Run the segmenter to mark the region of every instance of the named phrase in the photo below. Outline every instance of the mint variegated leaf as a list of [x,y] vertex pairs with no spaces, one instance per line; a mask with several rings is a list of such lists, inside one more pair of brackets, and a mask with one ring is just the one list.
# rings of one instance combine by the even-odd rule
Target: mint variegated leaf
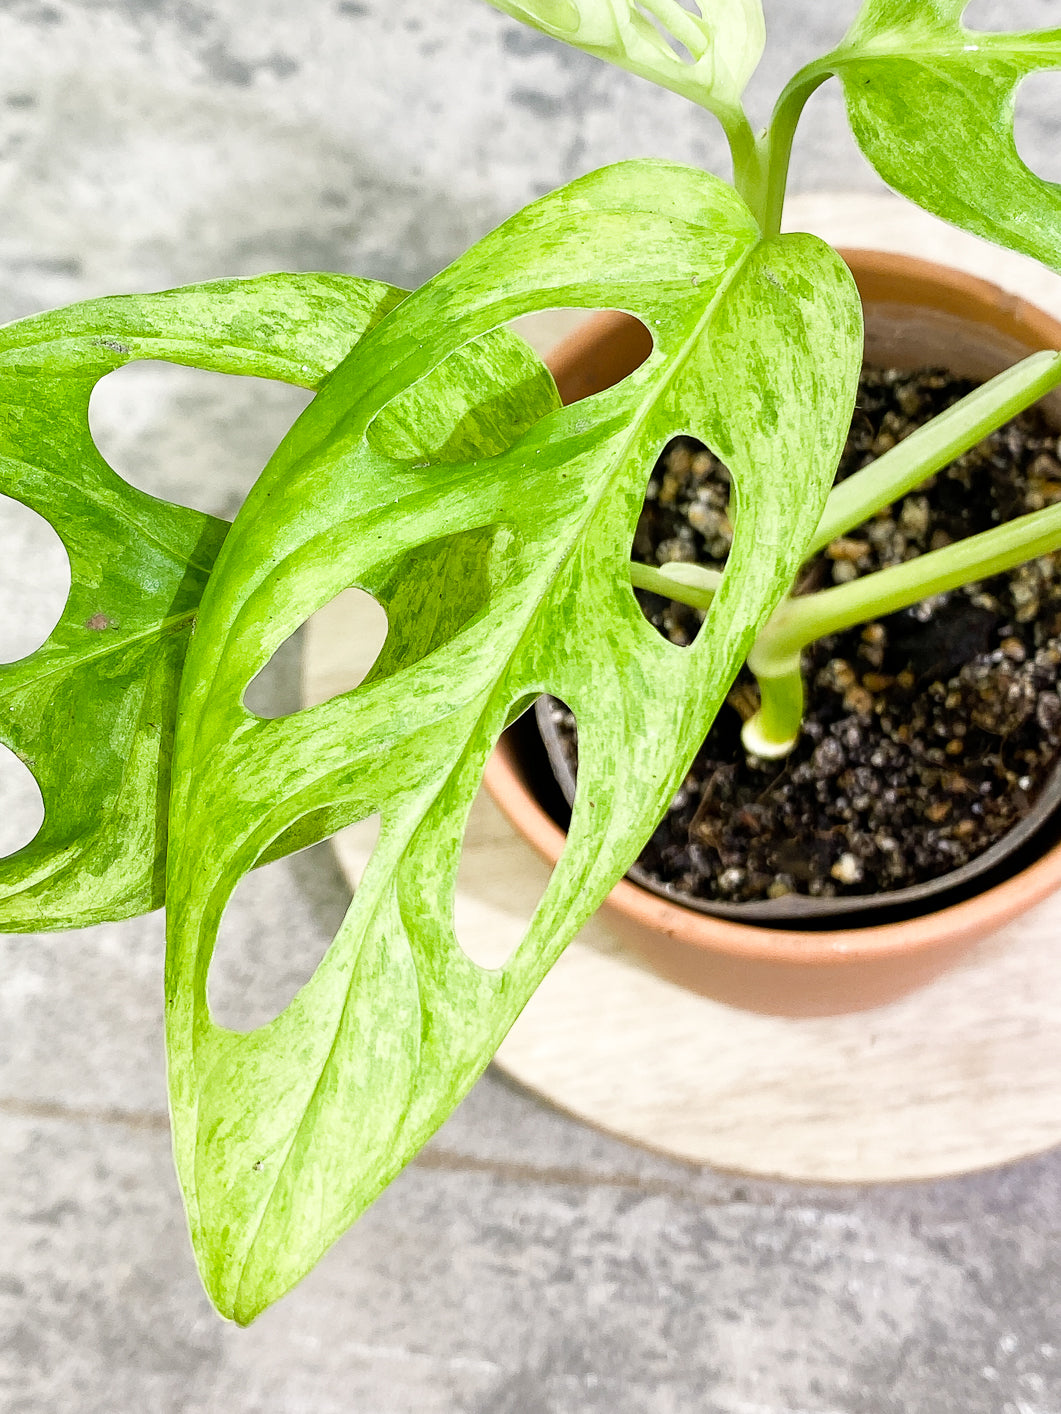
[[[758,628],[790,584],[823,508],[850,417],[861,354],[861,309],[849,272],[832,250],[808,235],[762,240],[752,215],[730,187],[708,175],[662,162],[630,162],[592,174],[525,209],[393,311],[352,350],[280,447],[235,520],[205,592],[183,679],[174,767],[168,889],[167,1028],[176,1156],[202,1275],[220,1310],[245,1323],[294,1284],[427,1139],[467,1091],[553,961],[636,855],[681,780]],[[495,455],[414,455],[383,432],[380,420],[458,350],[522,313],[553,307],[622,307],[643,319],[655,342],[647,362],[615,388],[544,417]],[[485,971],[463,953],[453,930],[453,895],[465,824],[488,755],[514,706],[547,689],[571,704],[580,728],[580,783],[567,846],[522,943],[504,969]],[[223,910],[242,876],[278,842],[380,813],[380,838],[344,922],[313,977],[274,1021],[244,1034],[218,1027],[207,1008],[207,977]],[[677,432],[699,434],[731,467],[736,487],[735,540],[724,578],[698,640],[686,650],[664,642],[641,615],[629,583],[629,549],[648,474],[661,448]],[[373,594],[388,612],[391,634],[373,673],[356,690],[278,721],[258,720],[242,704],[247,683],[306,617],[351,585]],[[449,409],[444,397],[421,400],[422,444]]]
[[[760,59],[766,39],[761,0],[700,0],[693,11],[675,0],[489,0],[497,8],[547,34],[655,82],[715,111],[736,109],[745,88]],[[688,54],[688,59],[669,42],[668,36]]]
[[[34,840],[0,863],[0,929],[11,931],[69,928],[141,914],[163,903],[170,771],[178,686],[192,625],[228,523],[135,490],[106,464],[89,435],[88,409],[93,387],[103,375],[136,359],[156,359],[316,388],[364,333],[404,297],[404,292],[377,282],[338,275],[279,274],[82,303],[0,329],[0,491],[25,503],[53,524],[71,559],[72,588],[59,623],[37,652],[0,667],[0,738],[31,768],[45,799],[45,820]],[[549,375],[519,339],[499,333],[472,349],[459,350],[422,385],[391,405],[377,430],[397,447],[413,447],[405,428],[420,417],[420,404],[445,390],[448,421],[437,429],[439,455],[499,450],[534,416],[556,404]],[[274,853],[312,843],[328,830],[323,819],[315,829],[278,843]]]
[[106,298],[25,319],[0,330],[0,491],[27,504],[52,524],[69,553],[72,579],[69,597],[55,630],[35,653],[0,667],[0,738],[32,769],[44,797],[45,821],[33,841],[0,862],[0,928],[9,931],[72,927],[146,912],[163,902],[169,774],[178,681],[200,597],[228,524],[137,491],[106,464],[89,435],[88,410],[93,387],[103,375],[136,359],[160,359],[229,373],[255,375],[313,387],[402,295],[386,285],[334,275],[272,275],[254,279],[222,281],[150,295]]

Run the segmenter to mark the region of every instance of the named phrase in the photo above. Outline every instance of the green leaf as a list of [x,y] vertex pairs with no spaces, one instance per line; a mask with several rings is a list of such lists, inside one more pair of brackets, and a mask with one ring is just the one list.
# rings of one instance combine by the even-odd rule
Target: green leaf
[[[489,0],[498,9],[546,33],[681,94],[708,108],[734,110],[763,53],[765,29],[761,0],[701,0],[694,12],[675,0],[541,0]],[[688,60],[675,52],[665,35],[677,41],[689,54]]]
[[177,690],[191,625],[227,524],[195,511],[162,502],[130,486],[105,463],[89,436],[88,409],[92,389],[103,375],[135,359],[159,359],[237,374],[253,374],[314,388],[360,335],[403,297],[389,286],[332,275],[279,275],[85,303],[22,321],[0,330],[0,490],[42,514],[58,531],[71,561],[72,588],[58,625],[37,652],[0,668],[0,740],[14,749],[36,775],[47,812],[36,839],[0,863],[0,926],[7,931],[71,927],[143,913],[162,903],[169,779]]
[[[168,504],[130,486],[103,461],[88,432],[88,400],[99,377],[135,359],[156,359],[316,388],[366,331],[405,296],[384,284],[337,275],[292,274],[218,282],[151,295],[112,298],[80,304],[0,329],[0,491],[21,500],[49,520],[62,538],[71,562],[72,590],[57,627],[37,652],[0,669],[0,738],[32,769],[44,796],[46,819],[33,842],[0,862],[0,927],[10,932],[73,927],[141,914],[163,903],[170,768],[180,674],[200,597],[229,525],[196,511]],[[528,406],[542,410],[556,404],[552,380],[521,341],[508,334],[492,336],[482,348],[458,351],[423,387],[409,388],[378,424],[398,450],[409,447],[406,427],[420,418],[422,399],[444,393],[451,418],[444,431],[451,445],[430,448],[442,458],[506,447]],[[329,831],[325,816],[276,843],[268,857],[310,844]],[[468,401],[473,382],[477,399],[484,385],[492,390],[482,406]]]
[[[834,252],[809,235],[761,240],[750,212],[717,178],[666,163],[632,162],[595,173],[525,209],[399,307],[353,350],[279,448],[233,525],[205,594],[182,685],[171,813],[167,1022],[176,1157],[204,1282],[220,1310],[245,1323],[291,1286],[411,1157],[466,1092],[550,965],[632,860],[673,795],[758,628],[792,580],[825,502],[852,408],[861,353],[860,304],[849,274]],[[515,316],[553,306],[626,308],[645,320],[656,346],[641,368],[615,388],[545,417],[504,452],[459,463],[400,452],[378,434],[378,418],[452,352]],[[513,707],[548,689],[572,704],[580,727],[580,785],[567,846],[521,946],[503,970],[484,971],[461,952],[451,912],[465,822],[487,757]],[[334,827],[380,811],[381,837],[345,920],[313,978],[273,1022],[243,1035],[216,1027],[207,1009],[206,980],[222,911],[239,880],[274,842],[325,816]],[[698,641],[683,651],[664,641],[642,617],[629,584],[630,543],[651,465],[677,432],[700,434],[732,467],[737,489],[735,540],[727,571]],[[282,720],[259,721],[241,706],[245,688],[277,646],[315,610],[352,584],[373,593],[387,610],[392,634],[374,673],[357,690]],[[425,399],[423,437],[436,440],[449,408]]]
[[822,63],[841,75],[851,124],[858,145],[886,182],[925,209],[965,229],[1061,269],[1061,186],[1035,175],[1018,155],[1013,130],[1016,91],[1024,77],[1038,70],[1061,68],[1061,29],[1009,34],[972,32],[960,23],[968,0],[867,0],[845,42]]

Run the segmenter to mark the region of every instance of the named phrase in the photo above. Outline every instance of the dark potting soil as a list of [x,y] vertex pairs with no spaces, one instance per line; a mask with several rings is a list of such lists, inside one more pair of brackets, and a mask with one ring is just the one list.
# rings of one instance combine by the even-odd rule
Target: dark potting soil
[[[803,657],[808,706],[798,746],[782,763],[746,756],[740,741],[741,722],[758,703],[754,679],[742,672],[670,808],[638,862],[648,875],[697,898],[733,903],[798,894],[827,897],[895,890],[936,878],[967,863],[1004,835],[1025,813],[1061,751],[1061,554],[1038,559],[1008,574],[940,595],[900,613],[818,641]],[[800,591],[826,587],[904,561],[1061,499],[1059,436],[1033,408],[899,502],[827,547],[808,567]],[[653,474],[634,540],[633,558],[653,565],[681,559],[720,569],[730,546],[729,474],[701,443],[680,437],[668,446]],[[974,387],[940,372],[866,369],[838,479],[853,474]],[[692,642],[704,615],[685,606],[639,591],[638,598],[649,621],[676,644]],[[573,758],[576,748],[571,715],[557,703]]]

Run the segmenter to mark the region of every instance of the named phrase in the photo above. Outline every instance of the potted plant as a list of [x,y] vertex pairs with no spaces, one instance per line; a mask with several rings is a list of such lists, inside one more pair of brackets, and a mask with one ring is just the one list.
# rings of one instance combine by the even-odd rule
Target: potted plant
[[[806,97],[833,72],[845,83],[855,136],[881,173],[917,202],[1055,266],[1061,255],[1058,190],[1025,171],[1012,147],[1012,92],[1024,73],[1061,64],[1061,34],[970,36],[954,0],[869,0],[841,46],[792,80],[763,136],[755,136],[739,100],[764,43],[759,0],[706,0],[697,14],[673,0],[497,0],[501,9],[694,98],[721,120],[733,151],[735,183],[666,162],[626,162],[586,176],[520,212],[415,294],[340,275],[270,276],[78,305],[0,330],[2,488],[52,521],[70,553],[73,587],[59,625],[40,651],[7,668],[3,736],[37,776],[48,812],[38,838],[3,864],[3,926],[38,930],[131,916],[165,902],[168,921],[166,1009],[175,1156],[203,1281],[220,1311],[244,1323],[287,1290],[403,1166],[467,1091],[556,956],[633,860],[676,789],[742,663],[778,613],[821,522],[852,411],[862,353],[862,314],[855,283],[839,255],[813,236],[779,234],[788,152]],[[286,380],[318,391],[229,525],[135,492],[102,461],[87,430],[88,395],[102,374],[142,356]],[[505,968],[487,972],[464,955],[453,932],[452,901],[466,815],[497,737],[545,689],[559,694],[579,719],[581,780],[565,848],[525,939]],[[342,927],[312,979],[274,1021],[246,1034],[219,1028],[209,1014],[206,979],[223,908],[246,871],[377,813],[380,839]],[[634,598],[629,551],[649,467],[672,434],[695,430],[727,463],[739,492],[733,546],[720,583],[665,574],[668,593],[712,591],[705,625],[690,649],[676,649],[647,624]],[[247,685],[305,617],[353,584],[386,608],[391,633],[359,689],[286,718],[262,721],[243,706]],[[504,326],[517,315],[557,306],[630,310],[652,336],[650,356],[617,386],[564,409],[548,372]],[[1046,355],[971,400],[958,422],[1006,417],[1061,379],[1061,357]],[[965,548],[962,574],[981,573],[986,555],[1038,555],[1061,542],[1061,513],[1049,506],[996,540]],[[940,144],[945,125],[964,139]]]

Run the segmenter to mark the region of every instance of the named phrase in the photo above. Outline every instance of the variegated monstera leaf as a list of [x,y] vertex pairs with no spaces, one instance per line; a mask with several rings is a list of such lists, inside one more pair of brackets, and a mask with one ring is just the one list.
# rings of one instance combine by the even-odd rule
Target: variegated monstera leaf
[[547,34],[684,95],[714,111],[731,112],[737,108],[743,92],[763,53],[765,29],[761,0],[700,0],[693,11],[674,0],[489,0],[497,8]]

